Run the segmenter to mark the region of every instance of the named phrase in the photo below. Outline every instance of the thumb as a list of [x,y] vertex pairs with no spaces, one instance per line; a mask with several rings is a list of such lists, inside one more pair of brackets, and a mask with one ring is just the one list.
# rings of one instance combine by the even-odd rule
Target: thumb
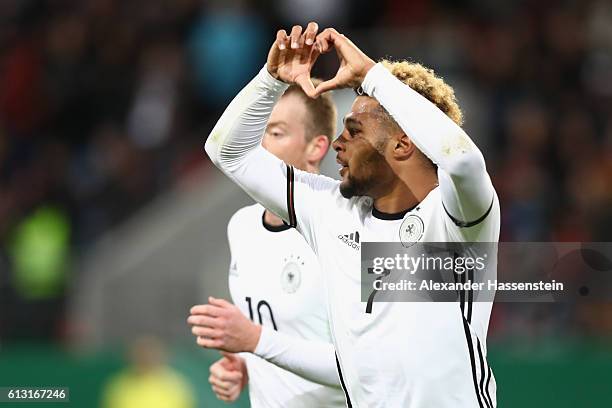
[[331,79],[323,82],[322,82],[315,88],[314,92],[314,96],[315,98],[328,91],[331,90],[338,88],[340,86],[340,82],[338,78],[336,77],[335,77]]
[[220,351],[220,354],[231,362],[234,362],[238,360],[238,358],[235,353],[226,352],[224,351]]
[[224,358],[224,364],[223,364],[226,369],[234,371],[241,371],[240,357],[237,355],[238,354],[221,351],[221,353]]
[[306,95],[312,98],[314,98],[319,95],[316,95],[315,88],[310,77],[307,75],[299,75],[295,80],[295,81],[302,89]]

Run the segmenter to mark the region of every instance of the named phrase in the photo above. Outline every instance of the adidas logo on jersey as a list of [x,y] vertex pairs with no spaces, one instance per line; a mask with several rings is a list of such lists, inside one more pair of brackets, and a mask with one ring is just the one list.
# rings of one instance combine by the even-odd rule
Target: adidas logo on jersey
[[342,235],[338,235],[338,238],[350,247],[354,249],[359,250],[360,248],[360,241],[359,232],[357,231],[354,233],[346,234]]

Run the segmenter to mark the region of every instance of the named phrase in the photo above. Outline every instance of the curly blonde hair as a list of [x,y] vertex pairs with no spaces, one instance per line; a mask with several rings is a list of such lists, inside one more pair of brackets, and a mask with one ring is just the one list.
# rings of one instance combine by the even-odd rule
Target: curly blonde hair
[[435,105],[457,124],[461,126],[463,122],[463,116],[460,108],[458,105],[453,88],[444,82],[442,78],[436,76],[433,70],[420,64],[403,60],[401,61],[392,61],[384,59],[379,62],[387,69],[398,79],[426,98]]

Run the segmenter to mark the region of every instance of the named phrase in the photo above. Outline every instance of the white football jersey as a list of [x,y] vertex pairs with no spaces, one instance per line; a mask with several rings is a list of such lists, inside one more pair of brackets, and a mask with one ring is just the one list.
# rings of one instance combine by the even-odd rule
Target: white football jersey
[[[496,383],[486,360],[486,337],[492,302],[476,302],[462,307],[456,302],[375,302],[370,313],[366,312],[366,302],[361,301],[360,248],[362,242],[400,242],[400,237],[416,242],[498,242],[500,219],[499,203],[496,195],[486,215],[471,227],[458,227],[444,209],[439,188],[433,189],[423,201],[405,214],[380,214],[373,208],[371,199],[362,197],[346,200],[340,194],[337,182],[289,169],[289,189],[294,188],[288,214],[318,255],[329,289],[330,322],[343,382],[351,399],[351,407],[494,407],[496,403]],[[419,226],[408,231],[413,236],[406,236],[405,225]]]
[[[232,257],[229,276],[229,286],[233,302],[248,317],[255,322],[295,337],[332,343],[326,308],[324,281],[315,255],[304,239],[295,229],[285,225],[278,227],[269,226],[263,222],[264,208],[258,204],[241,208],[231,219],[228,226],[228,238]],[[250,401],[253,408],[324,407],[345,407],[345,399],[342,390],[308,381],[253,354],[243,353],[248,368]]]

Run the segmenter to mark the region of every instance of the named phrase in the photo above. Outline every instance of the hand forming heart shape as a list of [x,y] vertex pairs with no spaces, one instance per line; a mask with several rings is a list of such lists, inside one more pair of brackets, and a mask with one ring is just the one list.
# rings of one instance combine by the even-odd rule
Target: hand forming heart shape
[[[317,23],[311,22],[302,34],[302,26],[293,26],[289,37],[285,30],[278,30],[276,40],[272,46],[268,55],[267,68],[272,76],[289,84],[298,84],[309,97],[315,98],[329,90],[341,88],[360,86],[370,68],[376,63],[365,54],[349,39],[332,28],[328,28],[317,35],[318,27]],[[319,55],[330,52],[333,47],[336,51],[340,62],[340,66],[336,74],[332,79],[322,82],[315,88],[311,79],[311,70]]]

